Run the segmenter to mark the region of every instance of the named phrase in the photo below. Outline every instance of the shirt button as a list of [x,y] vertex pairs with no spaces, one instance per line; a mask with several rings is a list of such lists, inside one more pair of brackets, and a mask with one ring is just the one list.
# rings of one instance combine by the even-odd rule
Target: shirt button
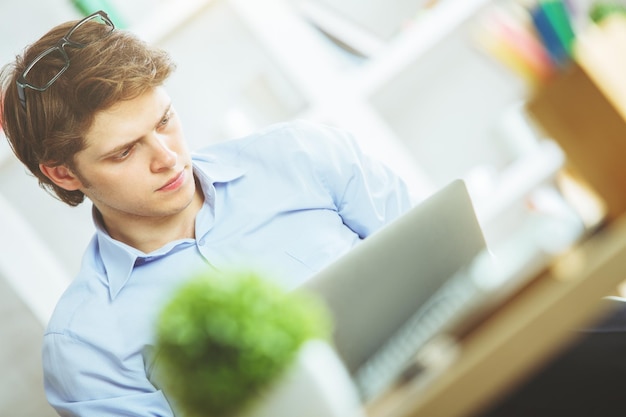
[[205,239],[200,239],[198,243],[199,245],[204,246],[206,243]]

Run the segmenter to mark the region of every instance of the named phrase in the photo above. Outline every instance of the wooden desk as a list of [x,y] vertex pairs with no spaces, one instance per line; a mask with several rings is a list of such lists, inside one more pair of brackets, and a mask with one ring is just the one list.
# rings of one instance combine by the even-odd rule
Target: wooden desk
[[533,280],[531,284],[513,297],[498,310],[470,332],[458,344],[458,356],[448,367],[426,384],[417,380],[392,389],[385,395],[367,406],[367,414],[372,417],[452,417],[471,416],[499,397],[559,351],[574,335],[573,330],[598,317],[601,298],[614,292],[626,275],[626,216],[622,216],[605,229],[580,244]]
[[626,19],[622,16],[611,19],[579,36],[576,47],[576,64],[531,94],[527,108],[540,127],[564,149],[568,163],[605,203],[607,228],[584,241],[541,273],[526,287],[509,299],[497,310],[457,341],[457,356],[426,383],[417,378],[393,389],[366,407],[370,417],[452,417],[471,416],[502,396],[561,350],[576,335],[574,331],[602,315],[600,299],[613,293],[626,276],[626,116]]

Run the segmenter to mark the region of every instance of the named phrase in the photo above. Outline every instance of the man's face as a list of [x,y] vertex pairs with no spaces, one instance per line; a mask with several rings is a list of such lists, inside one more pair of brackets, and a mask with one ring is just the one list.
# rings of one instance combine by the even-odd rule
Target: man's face
[[132,100],[120,102],[108,110],[98,113],[86,136],[86,148],[75,155],[75,174],[81,184],[80,188],[99,210],[106,221],[121,222],[151,218],[155,220],[180,213],[189,205],[194,196],[195,186],[190,157],[183,135],[180,121],[171,105],[171,100],[163,88],[156,88]]

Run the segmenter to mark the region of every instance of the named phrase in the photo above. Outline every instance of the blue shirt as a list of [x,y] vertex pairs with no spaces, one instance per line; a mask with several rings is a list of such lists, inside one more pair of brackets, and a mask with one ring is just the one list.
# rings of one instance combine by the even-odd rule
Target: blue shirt
[[174,291],[189,275],[206,268],[253,269],[289,288],[294,287],[410,207],[410,198],[404,183],[383,165],[366,157],[348,134],[336,129],[300,122],[275,125],[245,138],[216,143],[193,154],[194,173],[204,193],[205,201],[196,218],[194,239],[178,239],[151,253],[144,253],[111,238],[102,226],[94,209],[96,232],[85,253],[80,272],[59,301],[44,335],[43,358],[46,393],[50,402],[62,416],[173,416],[170,405],[154,380],[152,353],[156,315]]

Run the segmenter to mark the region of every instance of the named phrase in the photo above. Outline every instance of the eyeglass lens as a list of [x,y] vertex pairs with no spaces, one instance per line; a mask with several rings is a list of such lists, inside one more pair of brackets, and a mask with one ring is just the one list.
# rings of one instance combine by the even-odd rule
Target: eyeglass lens
[[34,63],[27,73],[24,74],[24,78],[27,83],[34,88],[47,88],[51,80],[55,80],[68,66],[69,62],[64,53],[59,48],[49,49],[48,53],[47,53]]

